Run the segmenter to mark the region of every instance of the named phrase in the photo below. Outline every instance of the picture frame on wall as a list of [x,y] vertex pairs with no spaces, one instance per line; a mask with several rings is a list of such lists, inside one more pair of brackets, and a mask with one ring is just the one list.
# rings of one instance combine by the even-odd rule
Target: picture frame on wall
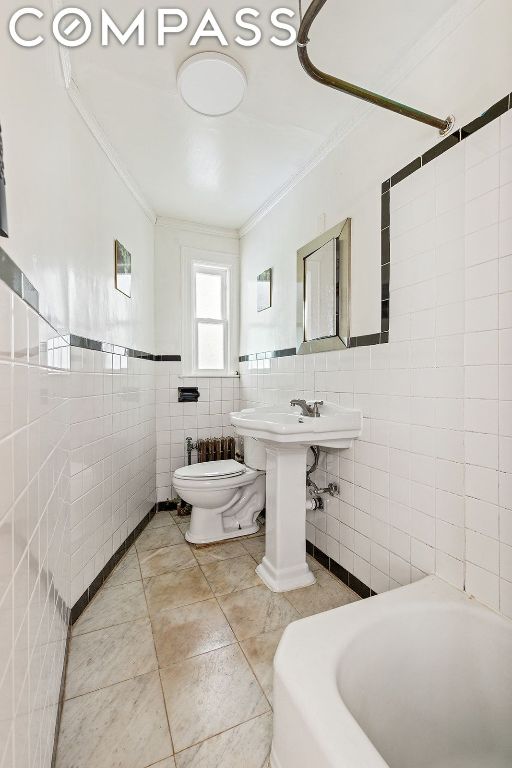
[[7,214],[6,193],[5,170],[3,155],[3,149],[2,130],[0,124],[0,236],[4,237],[8,237]]
[[115,285],[116,289],[131,299],[132,264],[132,260],[131,253],[116,238],[115,243]]
[[272,307],[272,268],[268,268],[257,276],[257,311],[260,312]]

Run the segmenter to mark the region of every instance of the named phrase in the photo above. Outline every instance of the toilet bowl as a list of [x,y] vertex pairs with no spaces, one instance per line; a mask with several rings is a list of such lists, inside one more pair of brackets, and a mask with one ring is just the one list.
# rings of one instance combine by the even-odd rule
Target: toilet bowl
[[233,460],[213,461],[189,465],[175,471],[173,477],[173,485],[182,499],[192,505],[190,526],[185,535],[187,541],[197,544],[204,544],[256,533],[259,529],[257,518],[265,505],[265,466],[266,456],[264,447],[258,441],[248,438],[244,443],[244,453],[245,465]]

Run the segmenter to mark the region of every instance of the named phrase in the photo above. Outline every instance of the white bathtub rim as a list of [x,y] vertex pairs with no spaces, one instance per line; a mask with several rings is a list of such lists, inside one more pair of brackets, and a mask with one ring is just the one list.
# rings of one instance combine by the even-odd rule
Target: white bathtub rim
[[[357,637],[373,626],[382,618],[389,619],[394,614],[417,609],[423,612],[430,603],[435,611],[465,606],[484,615],[485,620],[512,626],[512,622],[474,599],[466,593],[435,576],[429,576],[408,586],[292,623],[285,631],[275,658],[275,690],[278,697],[281,678],[285,680],[286,689],[304,724],[314,723],[314,728],[309,729],[309,734],[323,760],[320,765],[337,766],[342,753],[344,768],[358,768],[362,765],[372,768],[390,768],[344,703],[337,684],[337,672],[339,659]],[[273,768],[290,768],[278,754],[278,740],[273,745],[271,759]],[[318,704],[320,696],[322,715],[318,718]],[[335,632],[338,639],[337,643],[332,641]]]

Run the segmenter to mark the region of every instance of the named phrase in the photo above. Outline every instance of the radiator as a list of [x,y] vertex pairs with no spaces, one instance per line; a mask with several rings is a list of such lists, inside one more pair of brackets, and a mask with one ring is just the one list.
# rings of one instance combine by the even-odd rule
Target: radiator
[[187,457],[187,463],[191,465],[191,455],[193,450],[197,450],[197,462],[206,462],[218,460],[235,459],[236,455],[236,443],[234,437],[230,436],[228,437],[218,437],[199,439],[195,444],[190,437],[186,438],[185,445],[185,449]]

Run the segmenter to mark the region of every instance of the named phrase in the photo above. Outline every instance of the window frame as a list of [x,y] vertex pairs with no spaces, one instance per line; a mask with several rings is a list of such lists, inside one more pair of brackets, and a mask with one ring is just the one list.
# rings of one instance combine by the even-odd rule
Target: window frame
[[[239,288],[239,256],[187,247],[182,247],[182,286],[183,290],[182,345],[183,375],[196,378],[232,377],[238,375],[238,330],[239,308],[238,304]],[[196,317],[196,275],[199,272],[222,275],[222,320]],[[224,369],[198,369],[198,328],[201,323],[224,325]]]

